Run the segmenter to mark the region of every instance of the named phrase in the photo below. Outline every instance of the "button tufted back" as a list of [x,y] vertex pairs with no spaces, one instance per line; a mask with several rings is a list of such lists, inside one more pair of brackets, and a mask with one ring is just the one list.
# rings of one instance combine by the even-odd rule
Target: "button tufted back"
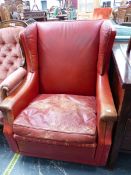
[[20,27],[12,27],[4,28],[0,29],[0,83],[10,74],[14,71],[21,65],[22,61],[22,56],[19,41],[19,33],[25,28],[18,26]]

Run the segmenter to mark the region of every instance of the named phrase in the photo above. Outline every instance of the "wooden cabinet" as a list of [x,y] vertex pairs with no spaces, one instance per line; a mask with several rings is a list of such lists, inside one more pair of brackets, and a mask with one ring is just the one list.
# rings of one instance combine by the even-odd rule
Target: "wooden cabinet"
[[115,125],[113,135],[113,143],[110,154],[108,165],[111,167],[113,166],[117,158],[119,152],[126,152],[131,153],[131,52],[127,57],[126,51],[127,47],[127,43],[115,43],[113,48],[110,69],[110,82],[114,101],[118,115],[118,119]]
[[45,11],[26,11],[22,14],[24,15],[24,20],[28,20],[28,19],[32,18],[37,21],[47,21],[47,15]]
[[131,152],[131,119],[128,119],[125,126],[125,132],[124,136],[125,136],[123,140],[122,139],[122,143],[121,146],[122,150],[128,150],[126,151],[130,150]]

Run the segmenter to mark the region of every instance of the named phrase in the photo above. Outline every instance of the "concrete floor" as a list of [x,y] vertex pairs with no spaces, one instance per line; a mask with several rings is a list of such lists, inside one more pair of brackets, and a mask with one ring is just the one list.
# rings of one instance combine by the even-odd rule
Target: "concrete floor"
[[[112,170],[109,170],[104,167],[93,167],[91,166],[78,164],[65,162],[61,161],[57,161],[45,159],[35,158],[22,156],[20,155],[16,155],[10,150],[6,141],[3,135],[1,133],[0,136],[0,175],[131,175],[131,155],[127,154],[120,154],[119,158],[117,161],[116,167]],[[16,156],[14,159],[14,155]]]

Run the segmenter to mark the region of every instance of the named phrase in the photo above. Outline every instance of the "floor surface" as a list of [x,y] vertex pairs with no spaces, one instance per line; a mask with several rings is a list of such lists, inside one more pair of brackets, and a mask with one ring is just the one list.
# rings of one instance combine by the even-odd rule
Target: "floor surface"
[[3,135],[1,133],[0,136],[0,175],[131,175],[131,155],[129,154],[120,154],[119,158],[115,167],[113,170],[109,170],[104,167],[96,167],[85,165],[78,164],[65,162],[61,161],[57,161],[45,159],[28,157],[23,156],[14,154],[9,148],[7,143]]

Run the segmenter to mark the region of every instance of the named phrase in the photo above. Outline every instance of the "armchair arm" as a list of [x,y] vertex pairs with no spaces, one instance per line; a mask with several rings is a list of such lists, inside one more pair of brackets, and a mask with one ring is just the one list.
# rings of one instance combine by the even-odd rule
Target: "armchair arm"
[[19,68],[7,77],[0,85],[1,95],[3,100],[7,95],[7,93],[17,87],[17,86],[22,80],[25,76],[26,75],[26,71],[23,67],[19,67]]
[[97,88],[96,92],[97,104],[97,113],[99,117],[100,120],[105,121],[115,121],[117,119],[117,115],[113,100],[111,92],[107,74],[102,75],[104,76],[98,75],[97,78]]
[[38,74],[36,73],[28,72],[26,79],[23,80],[22,84],[11,93],[8,97],[4,99],[0,105],[0,110],[6,113],[9,111],[10,111],[12,115],[9,117],[11,117],[15,118],[21,111],[23,109],[27,106],[30,102],[38,93]]

